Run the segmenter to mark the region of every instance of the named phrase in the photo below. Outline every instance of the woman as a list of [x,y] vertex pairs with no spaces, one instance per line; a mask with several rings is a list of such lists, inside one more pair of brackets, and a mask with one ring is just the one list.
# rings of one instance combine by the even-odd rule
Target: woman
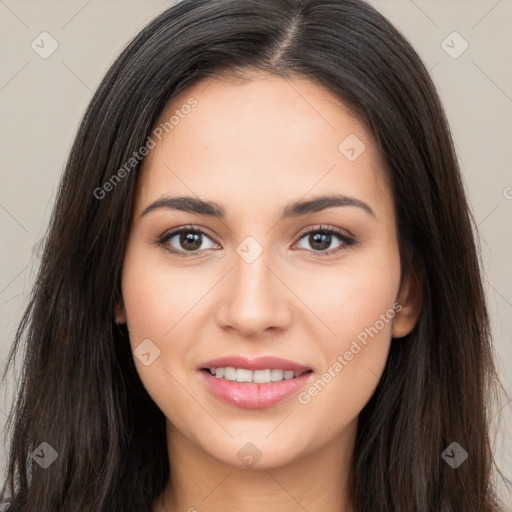
[[283,1],[185,0],[165,11],[138,34],[107,72],[82,121],[63,177],[33,295],[19,329],[13,353],[27,340],[23,377],[13,415],[8,477],[2,496],[12,511],[88,511],[263,510],[402,511],[501,510],[491,482],[493,465],[488,423],[497,385],[487,313],[469,211],[447,121],[427,71],[407,41],[374,9],[360,0],[287,0]]

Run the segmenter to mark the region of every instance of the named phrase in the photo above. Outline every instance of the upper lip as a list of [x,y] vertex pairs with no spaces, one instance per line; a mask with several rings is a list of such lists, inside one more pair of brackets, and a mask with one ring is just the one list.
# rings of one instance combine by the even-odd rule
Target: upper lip
[[311,369],[310,367],[297,363],[293,361],[273,356],[263,356],[255,358],[248,358],[237,355],[227,356],[207,361],[200,365],[200,369],[208,368],[229,367],[240,368],[252,370],[278,369],[287,370],[291,370],[295,372],[303,372]]

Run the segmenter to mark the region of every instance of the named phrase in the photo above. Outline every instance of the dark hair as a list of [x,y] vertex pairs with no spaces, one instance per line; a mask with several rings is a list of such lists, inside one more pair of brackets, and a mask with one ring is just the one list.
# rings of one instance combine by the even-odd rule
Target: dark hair
[[[17,332],[3,378],[25,339],[26,347],[17,400],[7,420],[12,431],[6,483],[0,497],[18,511],[148,511],[170,477],[164,416],[149,396],[136,373],[126,328],[114,324],[114,305],[121,300],[121,273],[140,163],[114,185],[104,200],[96,192],[144,145],[165,105],[183,89],[205,78],[261,70],[285,78],[301,77],[327,88],[343,101],[367,128],[381,156],[395,204],[402,271],[414,268],[422,284],[422,310],[416,326],[406,338],[393,340],[384,373],[373,396],[361,412],[350,478],[351,499],[357,512],[498,511],[500,504],[492,484],[494,464],[489,433],[491,404],[498,398],[491,335],[471,217],[447,120],[427,70],[407,40],[382,15],[362,0],[186,0],[172,6],[147,25],[126,47],[104,77],[83,118],[66,165],[33,292]],[[470,461],[453,470],[440,456],[445,448],[455,441],[469,452]],[[58,458],[44,471],[29,456],[44,441],[57,450]]]

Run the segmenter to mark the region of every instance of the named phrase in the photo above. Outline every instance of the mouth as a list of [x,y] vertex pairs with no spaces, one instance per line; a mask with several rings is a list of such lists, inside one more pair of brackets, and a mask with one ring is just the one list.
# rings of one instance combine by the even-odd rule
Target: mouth
[[297,378],[307,373],[312,373],[311,369],[300,371],[287,370],[276,368],[270,368],[258,370],[252,370],[244,368],[226,367],[219,367],[217,368],[203,368],[200,370],[206,372],[210,375],[220,379],[231,381],[235,381],[239,383],[250,383],[267,384],[273,382],[278,382]]
[[288,360],[269,356],[251,359],[234,356],[214,360],[203,363],[198,369],[198,373],[208,389],[214,396],[224,402],[234,406],[249,409],[258,409],[272,406],[290,397],[296,393],[312,379],[313,369]]

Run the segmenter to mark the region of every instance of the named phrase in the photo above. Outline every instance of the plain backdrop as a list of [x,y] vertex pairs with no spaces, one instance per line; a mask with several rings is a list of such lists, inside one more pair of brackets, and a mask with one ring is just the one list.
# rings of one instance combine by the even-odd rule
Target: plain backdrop
[[[61,174],[81,117],[107,69],[128,41],[150,20],[175,2],[154,0],[134,1],[70,0],[66,1],[0,0],[0,156],[0,362],[4,361],[11,344],[34,278],[38,262],[38,242],[45,232]],[[512,405],[507,397],[512,397],[512,167],[512,0],[372,0],[371,4],[386,16],[409,40],[430,71],[442,99],[452,130],[480,240],[485,271],[485,283],[495,336],[496,358],[503,385],[503,406],[497,431],[495,452],[500,467],[512,480]],[[0,429],[4,423],[16,384],[14,376],[0,395]],[[6,447],[0,448],[0,472],[4,471]],[[512,507],[511,491],[501,490]]]

